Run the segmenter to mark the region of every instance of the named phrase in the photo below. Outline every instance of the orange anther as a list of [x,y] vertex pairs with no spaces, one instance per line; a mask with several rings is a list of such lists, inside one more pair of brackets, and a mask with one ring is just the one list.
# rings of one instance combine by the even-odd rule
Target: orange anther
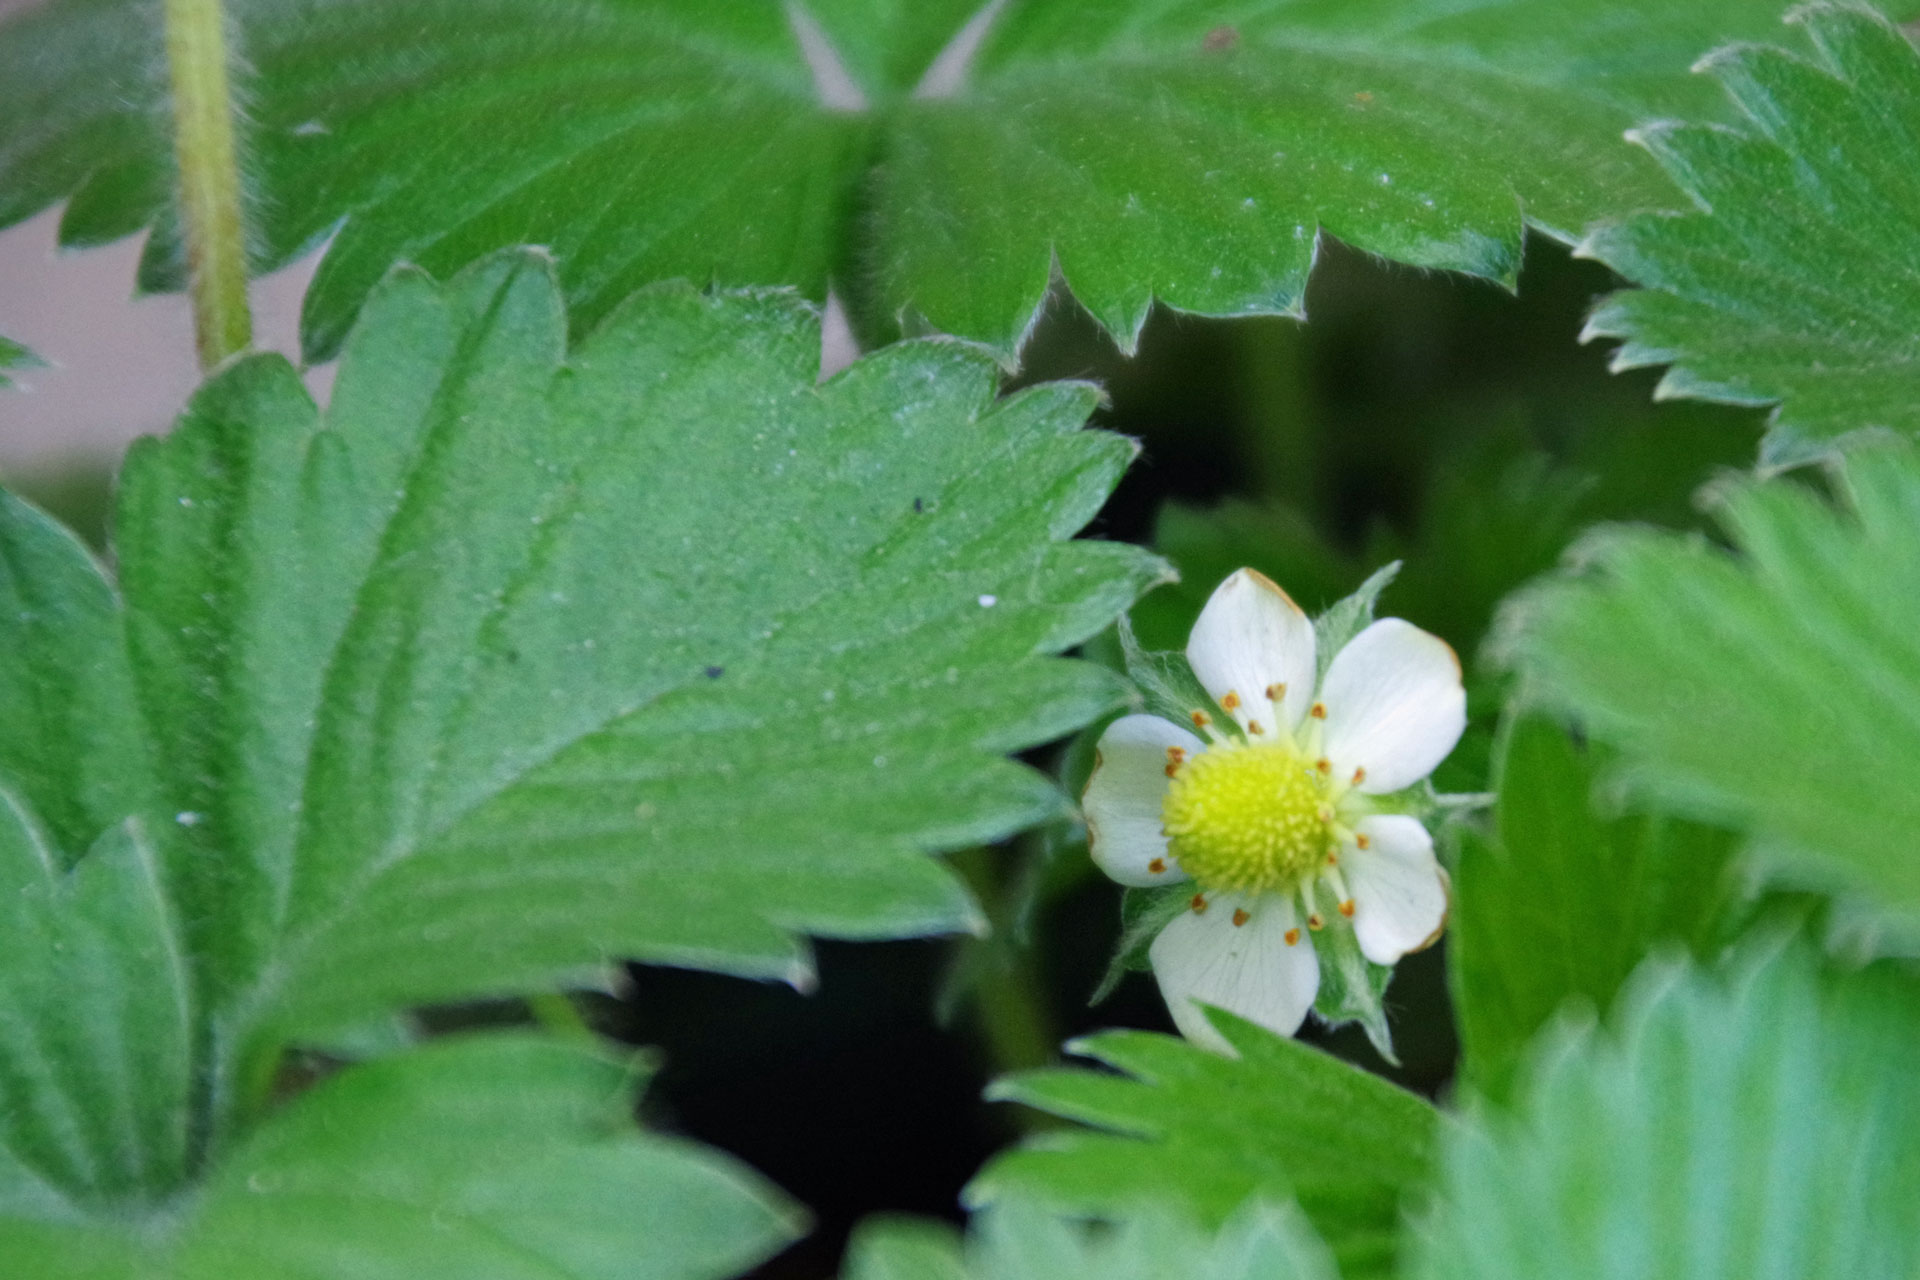
[[1319,931],[1324,927],[1324,919],[1317,913],[1309,915],[1307,923],[1310,930]]
[[1245,925],[1250,918],[1250,914],[1243,909],[1236,908],[1232,917],[1232,922],[1235,927],[1241,927]]
[[1265,731],[1259,721],[1249,721],[1247,727],[1249,734],[1254,735],[1262,735]]
[[1355,902],[1351,899],[1347,899],[1339,904],[1339,911],[1344,917],[1353,918],[1355,911]]
[[1237,692],[1229,690],[1222,699],[1220,704],[1224,710],[1232,711],[1239,708],[1241,701]]
[[1286,944],[1290,946],[1297,945],[1300,939],[1300,930],[1297,928],[1290,928],[1285,932],[1284,939]]
[[1321,758],[1316,763],[1316,768],[1322,775],[1329,775],[1331,771],[1331,763],[1329,759],[1325,758]]
[[1283,682],[1268,685],[1265,690],[1265,694],[1269,701],[1278,703],[1284,699],[1288,686]]
[[1363,833],[1358,833],[1355,838],[1357,849],[1365,850],[1369,848],[1371,843],[1369,836]]
[[1196,893],[1190,901],[1190,908],[1197,914],[1202,914],[1206,911],[1208,904],[1203,893]]
[[1365,767],[1357,767],[1353,773],[1351,781],[1352,785],[1357,786],[1364,782],[1366,775]]
[[1154,858],[1148,865],[1148,869],[1151,874],[1163,874],[1166,870],[1166,863],[1164,858]]
[[1309,713],[1312,718],[1324,720],[1327,716],[1327,710],[1323,702],[1315,702],[1310,709]]
[[1200,710],[1196,710],[1190,713],[1192,722],[1196,728],[1203,728],[1211,723],[1211,717],[1205,712]]

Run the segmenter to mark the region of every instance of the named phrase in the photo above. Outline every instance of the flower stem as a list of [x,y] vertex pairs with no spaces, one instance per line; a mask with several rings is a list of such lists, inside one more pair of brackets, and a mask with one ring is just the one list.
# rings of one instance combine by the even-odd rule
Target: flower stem
[[202,369],[209,369],[251,344],[245,231],[229,81],[224,19],[220,0],[165,0],[165,32],[173,99],[175,146],[198,350]]

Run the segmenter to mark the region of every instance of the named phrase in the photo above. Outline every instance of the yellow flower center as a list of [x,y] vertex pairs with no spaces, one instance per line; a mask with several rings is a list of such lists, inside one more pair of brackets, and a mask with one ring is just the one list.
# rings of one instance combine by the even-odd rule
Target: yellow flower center
[[1321,864],[1329,845],[1328,811],[1316,769],[1290,744],[1220,743],[1182,762],[1168,787],[1161,807],[1163,828],[1182,867],[1204,890],[1238,892],[1291,891]]

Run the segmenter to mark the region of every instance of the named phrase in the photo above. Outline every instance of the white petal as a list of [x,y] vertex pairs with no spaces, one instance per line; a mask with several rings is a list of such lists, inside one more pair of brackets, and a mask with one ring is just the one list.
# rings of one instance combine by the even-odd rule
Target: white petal
[[[1293,730],[1311,705],[1316,668],[1315,637],[1311,621],[1278,585],[1254,570],[1242,568],[1222,582],[1210,598],[1192,630],[1186,652],[1190,664],[1204,689],[1225,708],[1231,694],[1240,706],[1228,707],[1243,726],[1259,722],[1269,733],[1278,728]],[[1276,710],[1267,690],[1285,686],[1281,704]]]
[[1367,838],[1368,848],[1346,850],[1340,865],[1355,904],[1353,924],[1363,954],[1376,964],[1390,965],[1433,940],[1446,921],[1448,902],[1445,874],[1435,858],[1431,837],[1420,822],[1407,815],[1375,815],[1358,822],[1356,831]]
[[1373,622],[1335,656],[1329,667],[1320,698],[1326,709],[1324,753],[1338,779],[1350,778],[1359,768],[1365,771],[1358,790],[1379,795],[1401,790],[1425,778],[1452,750],[1466,726],[1465,699],[1460,665],[1452,649],[1436,637],[1400,619],[1390,618]]
[[[1186,878],[1170,854],[1161,824],[1170,746],[1193,756],[1204,749],[1204,743],[1184,729],[1154,715],[1129,715],[1116,721],[1104,731],[1096,747],[1096,763],[1082,798],[1091,856],[1106,874],[1124,885],[1143,886],[1163,884]],[[1159,872],[1152,869],[1157,860],[1163,866]]]
[[[1310,939],[1300,930],[1292,901],[1280,895],[1212,895],[1205,913],[1183,912],[1160,933],[1148,950],[1154,973],[1175,1023],[1188,1039],[1231,1056],[1232,1048],[1208,1020],[1197,1001],[1222,1008],[1283,1035],[1293,1035],[1313,1004],[1319,984],[1319,968]],[[1236,910],[1247,912],[1243,925],[1234,924]],[[1296,940],[1291,944],[1285,939],[1291,930]]]

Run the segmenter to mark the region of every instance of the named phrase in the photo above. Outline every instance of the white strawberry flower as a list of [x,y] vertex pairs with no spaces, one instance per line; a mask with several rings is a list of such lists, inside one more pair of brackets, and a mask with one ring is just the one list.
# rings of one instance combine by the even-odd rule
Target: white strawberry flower
[[1311,621],[1276,583],[1244,568],[1216,588],[1191,632],[1186,657],[1202,687],[1234,723],[1223,727],[1202,709],[1191,712],[1193,730],[1146,713],[1122,717],[1103,733],[1083,802],[1092,857],[1111,878],[1142,888],[1191,880],[1195,893],[1149,947],[1150,963],[1175,1022],[1190,1040],[1232,1052],[1199,1006],[1214,1005],[1287,1036],[1296,1031],[1315,1001],[1321,974],[1311,936],[1324,928],[1350,928],[1365,959],[1387,966],[1436,939],[1448,911],[1448,884],[1424,824],[1379,802],[1424,780],[1454,748],[1466,725],[1460,662],[1446,643],[1398,618],[1375,620],[1336,653],[1316,689],[1316,637]]

